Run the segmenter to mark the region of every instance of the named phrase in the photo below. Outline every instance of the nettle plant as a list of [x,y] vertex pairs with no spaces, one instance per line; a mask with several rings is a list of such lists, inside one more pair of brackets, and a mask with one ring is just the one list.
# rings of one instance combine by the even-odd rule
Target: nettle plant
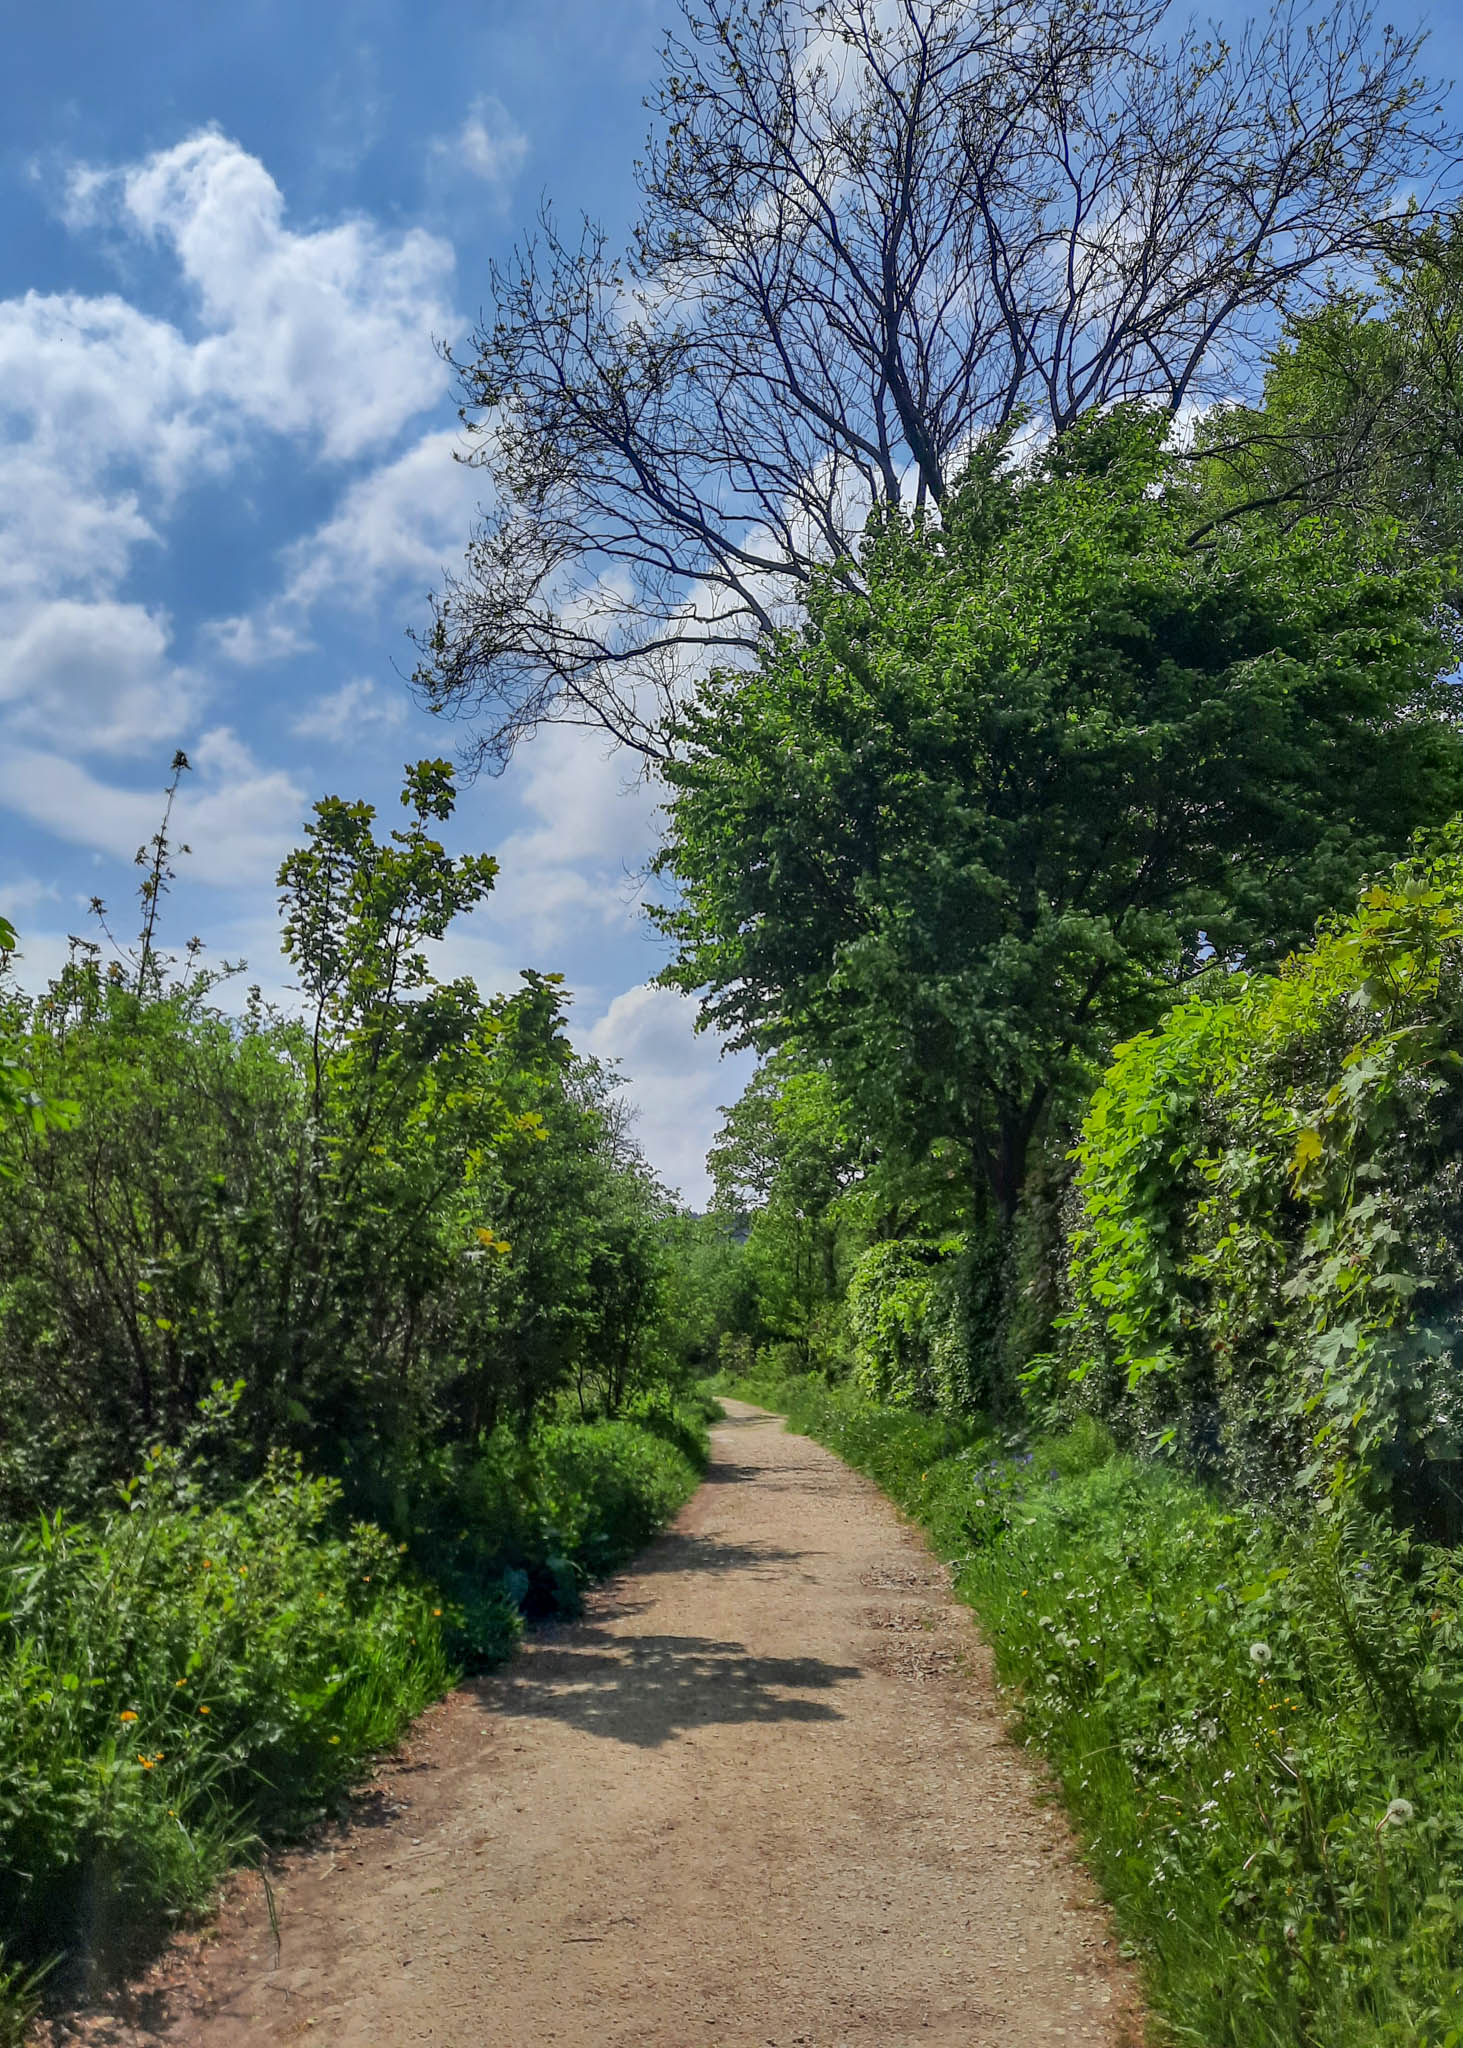
[[1077,1153],[1076,1216],[1061,1357],[1039,1368],[1058,1407],[1095,1407],[1128,1435],[1271,1493],[1294,1486],[1321,1500],[1358,1486],[1436,1535],[1463,1531],[1463,820],[1365,890],[1353,916],[1324,924],[1313,946],[1267,977],[1228,975],[1170,1013],[1160,1028],[1119,1047],[1088,1112]]

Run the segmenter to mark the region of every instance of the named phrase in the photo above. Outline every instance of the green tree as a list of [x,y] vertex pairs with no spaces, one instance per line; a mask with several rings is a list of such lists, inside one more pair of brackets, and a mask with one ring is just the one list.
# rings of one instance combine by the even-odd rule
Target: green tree
[[1263,518],[1283,526],[1318,512],[1364,521],[1380,513],[1398,520],[1415,548],[1448,563],[1448,597],[1457,611],[1456,557],[1463,540],[1463,211],[1448,220],[1396,233],[1370,284],[1336,293],[1320,306],[1292,318],[1272,355],[1258,403],[1217,408],[1201,425],[1197,448],[1204,488],[1205,522]]
[[1079,426],[1024,470],[989,443],[935,523],[884,511],[870,522],[856,590],[835,572],[814,580],[805,627],[775,635],[755,668],[714,673],[680,716],[660,872],[679,885],[679,901],[658,915],[678,947],[667,982],[703,994],[703,1016],[745,1044],[796,1043],[824,1061],[862,1129],[891,1154],[953,1139],[968,1155],[977,1208],[1008,1225],[1042,1121],[1081,1092],[1103,1047],[1149,1020],[1213,960],[1276,961],[1419,824],[1447,816],[1463,799],[1463,752],[1434,613],[1438,582],[1378,526],[1363,535],[1310,522],[1286,534],[1252,527],[1191,547],[1195,501],[1163,451],[1160,422],[1125,409]]

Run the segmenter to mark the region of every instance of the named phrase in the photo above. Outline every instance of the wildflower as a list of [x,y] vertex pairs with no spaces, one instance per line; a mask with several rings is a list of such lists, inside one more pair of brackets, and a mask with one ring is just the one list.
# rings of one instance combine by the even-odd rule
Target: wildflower
[[434,1608],[432,1611],[434,1618],[440,1618],[442,1614],[441,1608]]
[[332,1735],[329,1739],[330,1744],[334,1745],[338,1745],[340,1741],[340,1737],[337,1735]]
[[199,1706],[198,1711],[200,1715],[208,1716],[211,1710],[207,1703]]
[[1414,1808],[1411,1802],[1399,1797],[1390,1802],[1384,1814],[1382,1826],[1402,1827],[1410,1823],[1414,1817]]
[[244,1566],[240,1566],[238,1569],[238,1575],[242,1577],[248,1575],[248,1568]]
[[1268,1644],[1262,1641],[1251,1643],[1249,1650],[1250,1661],[1258,1667],[1264,1667],[1271,1661],[1272,1653]]
[[213,1568],[211,1559],[205,1558],[202,1562],[202,1569],[209,1570]]
[[140,1716],[134,1711],[129,1709],[121,1712],[118,1718],[124,1723],[129,1723],[136,1722]]
[[147,1757],[139,1753],[138,1760],[144,1770],[151,1771],[154,1767],[154,1760]]
[[175,1682],[175,1689],[183,1689],[186,1685],[186,1679],[181,1678]]

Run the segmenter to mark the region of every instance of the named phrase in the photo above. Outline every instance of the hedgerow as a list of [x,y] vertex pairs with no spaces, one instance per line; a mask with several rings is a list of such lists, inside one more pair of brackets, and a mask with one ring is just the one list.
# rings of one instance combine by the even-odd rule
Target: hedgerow
[[1174,1010],[1159,1029],[1119,1047],[1088,1112],[1079,1145],[1071,1304],[1059,1359],[1037,1368],[1036,1388],[1060,1413],[1090,1407],[1132,1444],[1167,1450],[1272,1497],[1296,1489],[1315,1502],[1359,1484],[1366,1498],[1441,1536],[1463,1530],[1463,1407],[1457,1346],[1463,1300],[1463,823],[1365,891],[1354,915],[1324,927],[1315,944],[1271,977],[1228,976]]

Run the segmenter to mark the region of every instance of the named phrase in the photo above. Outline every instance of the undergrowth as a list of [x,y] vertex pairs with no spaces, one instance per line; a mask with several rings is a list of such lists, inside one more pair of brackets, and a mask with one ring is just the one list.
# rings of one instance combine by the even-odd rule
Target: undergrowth
[[1003,1681],[1017,1687],[1021,1727],[1053,1764],[1095,1872],[1145,1973],[1160,2032],[1203,2048],[1455,2048],[1463,2041],[1463,1589],[1454,1559],[1360,1515],[1294,1526],[1228,1501],[1169,1469],[1122,1456],[1097,1423],[1018,1449],[973,1425],[885,1409],[815,1378],[724,1387],[774,1408],[873,1479],[924,1527],[992,1641]]
[[0,1533],[0,2048],[20,2041],[47,1988],[68,1999],[128,1962],[178,1918],[206,1909],[229,1867],[325,1814],[464,1664],[482,1665],[511,1652],[528,1614],[575,1610],[582,1582],[625,1561],[675,1512],[695,1486],[706,1461],[704,1415],[660,1400],[616,1421],[545,1424],[521,1444],[502,1432],[434,1492],[432,1516],[398,1539],[372,1524],[342,1525],[338,1485],[303,1475],[297,1459],[278,1453],[261,1479],[224,1501],[209,1499],[203,1472],[178,1451],[156,1452],[112,1507],[83,1522],[44,1517]]

